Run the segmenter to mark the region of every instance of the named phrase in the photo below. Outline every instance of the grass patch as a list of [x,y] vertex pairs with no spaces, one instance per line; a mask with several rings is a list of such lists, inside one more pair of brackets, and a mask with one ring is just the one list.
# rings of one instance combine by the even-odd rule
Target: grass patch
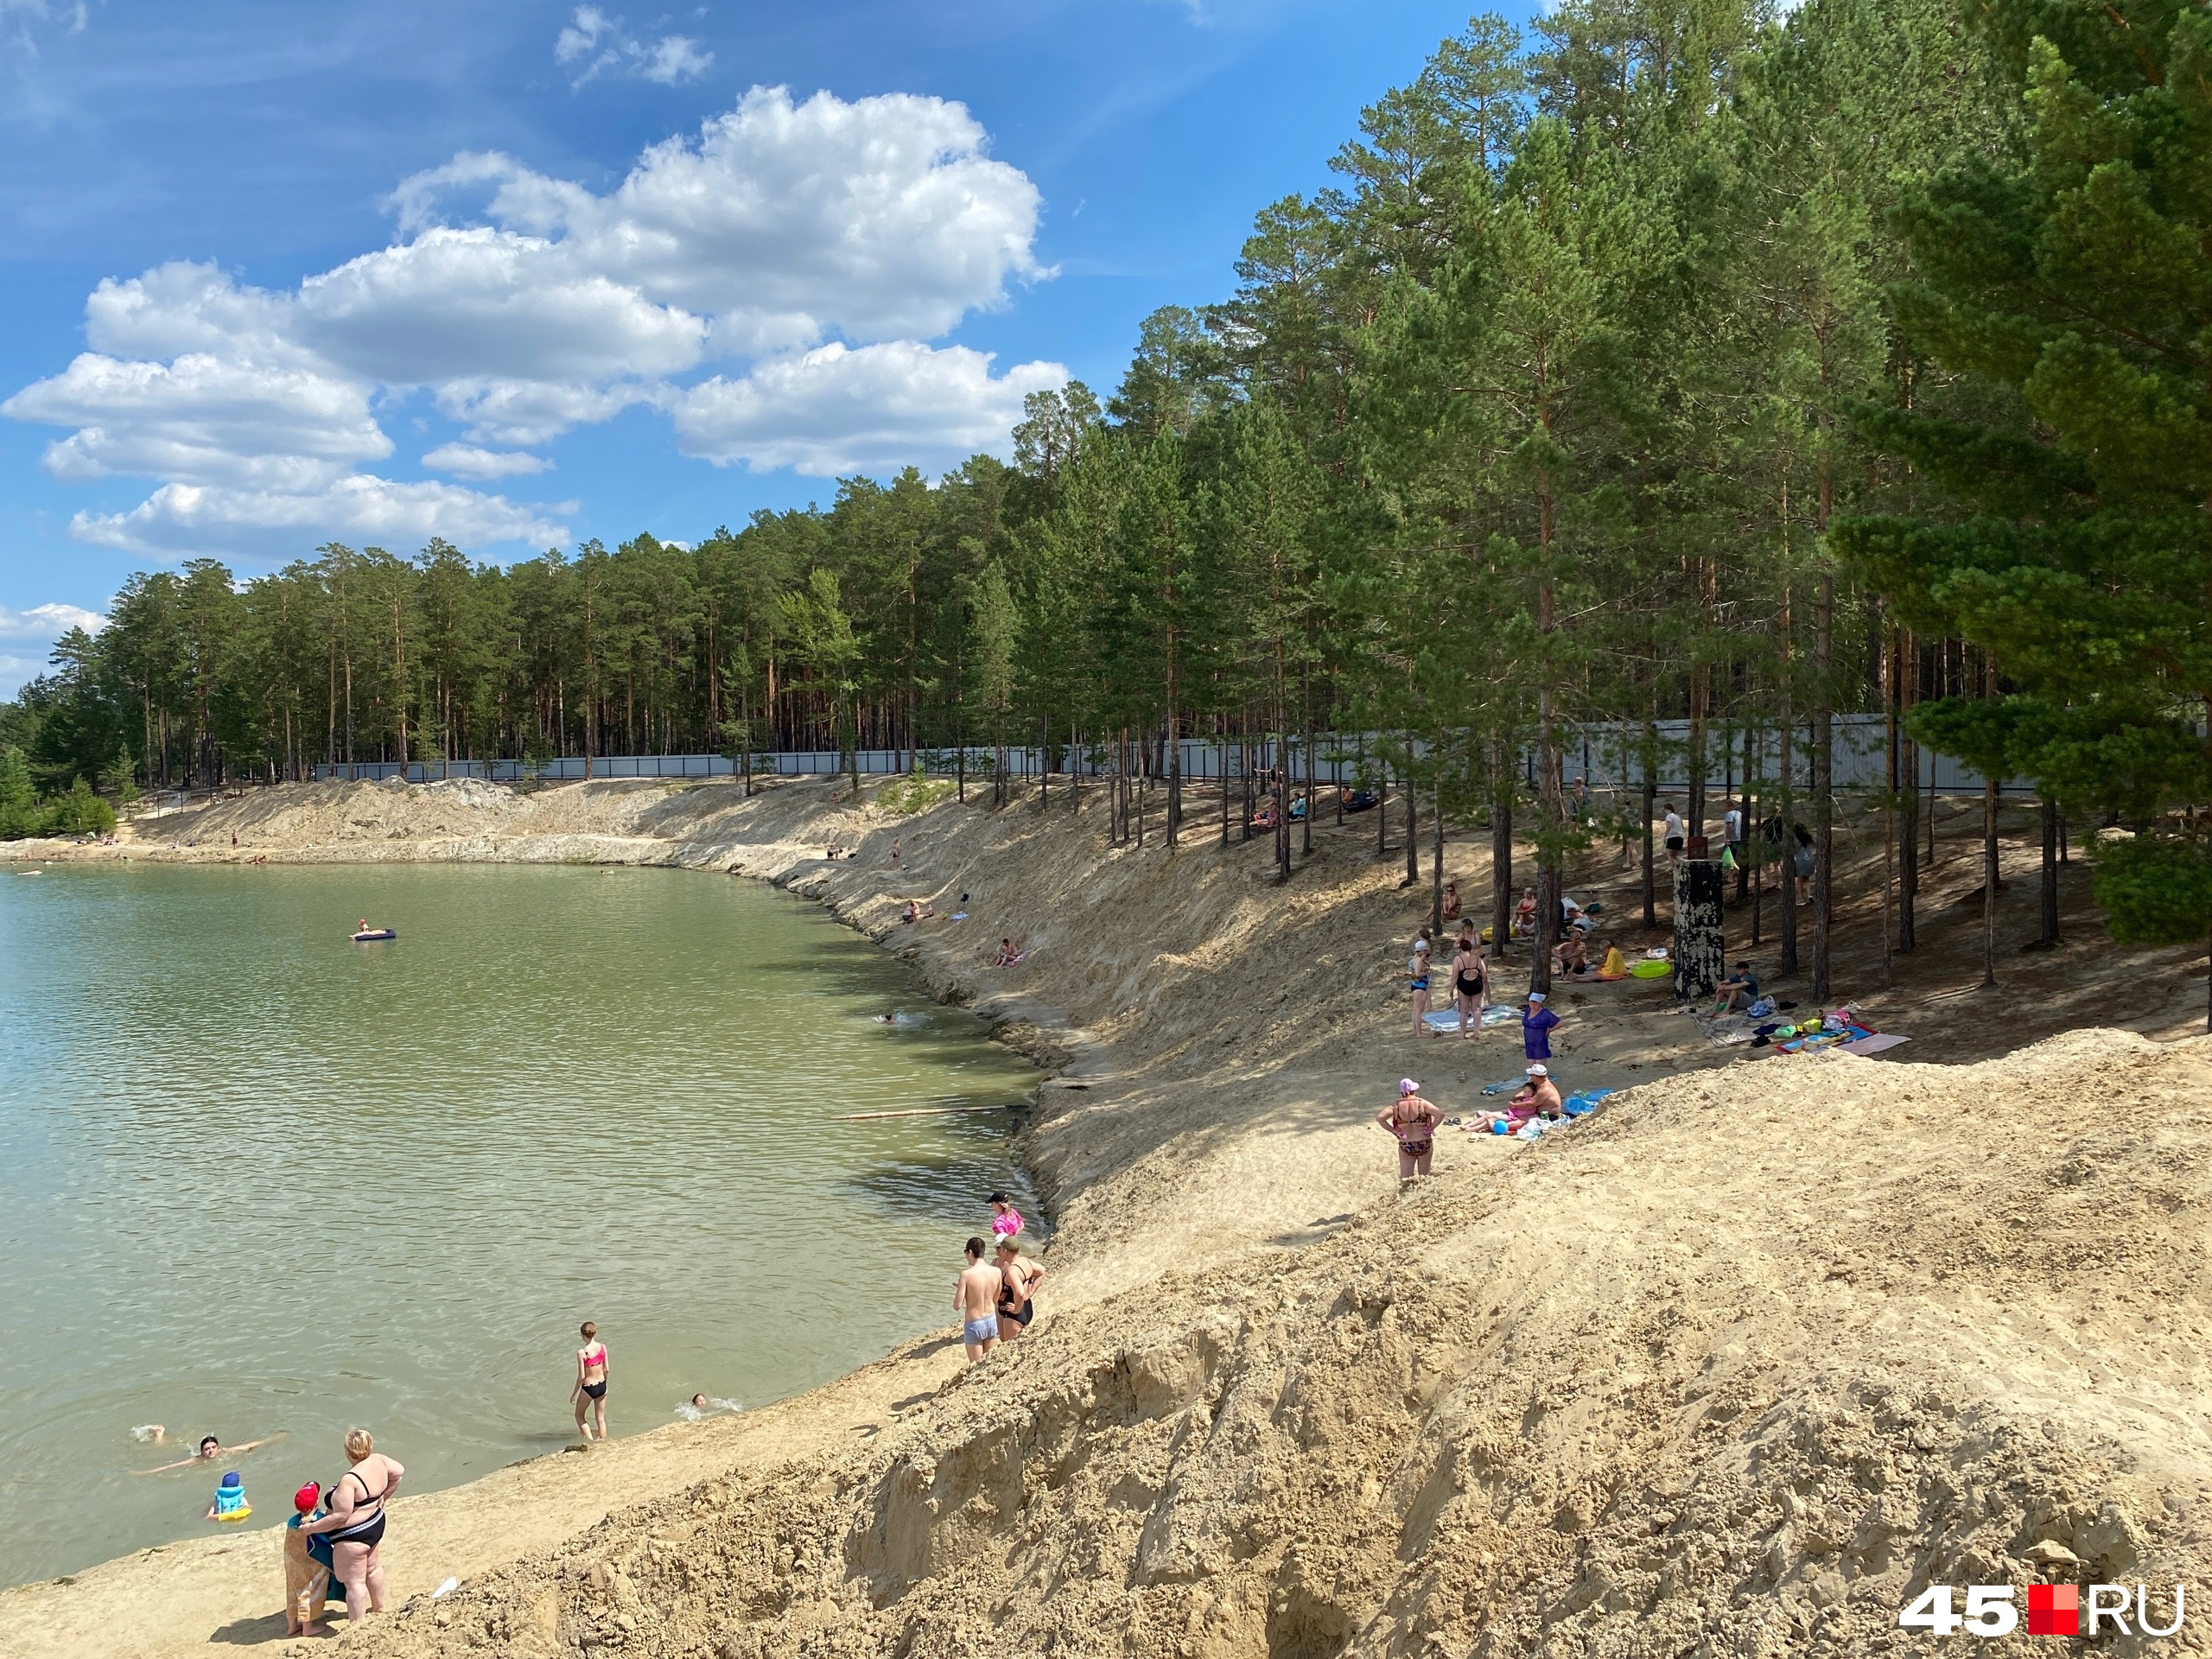
[[886,785],[878,794],[876,804],[885,811],[908,816],[923,811],[950,798],[957,788],[957,781],[916,775]]

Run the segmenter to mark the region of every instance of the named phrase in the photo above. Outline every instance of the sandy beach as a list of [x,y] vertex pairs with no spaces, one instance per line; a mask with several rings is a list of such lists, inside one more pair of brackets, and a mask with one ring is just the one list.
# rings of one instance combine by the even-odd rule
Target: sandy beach
[[[1182,850],[1108,847],[1096,793],[890,815],[830,784],[672,787],[646,781],[516,792],[486,784],[287,785],[143,823],[112,849],[15,844],[2,857],[280,861],[433,859],[669,864],[771,880],[823,902],[994,1022],[1046,1073],[1019,1141],[1058,1226],[1038,1332],[969,1375],[950,1331],[776,1407],[538,1459],[465,1486],[399,1500],[385,1553],[398,1613],[345,1639],[360,1652],[719,1654],[1037,1652],[1242,1655],[1862,1651],[1895,1623],[1908,1584],[1996,1582],[2067,1567],[2160,1584],[2202,1579],[2212,1520],[2212,1414],[2198,1358],[2209,1307],[2196,1209],[2212,1195],[2202,953],[2113,948],[2086,917],[2086,870],[2068,868],[2066,945],[2035,954],[2030,825],[2009,823],[2000,991],[1980,993],[1979,858],[1954,828],[1923,889],[1923,946],[1878,989],[1878,833],[1845,837],[1837,997],[1912,1043],[1879,1059],[1719,1049],[1675,1007],[1664,982],[1562,987],[1557,1065],[1568,1087],[1619,1091],[1591,1118],[1531,1146],[1446,1130],[1432,1182],[1402,1196],[1375,1114],[1402,1073],[1456,1117],[1522,1064],[1515,1029],[1467,1042],[1411,1036],[1401,967],[1428,897],[1375,853],[1373,818],[1317,826],[1315,856],[1277,887],[1265,841],[1221,849],[1202,805]],[[168,1655],[282,1639],[276,1535],[199,1539],[0,1596],[0,1654]],[[1600,849],[1571,885],[1638,949],[1634,877]],[[1488,835],[1451,842],[1446,867],[1472,911],[1487,910]],[[1001,936],[1028,950],[1019,968],[986,966]],[[941,914],[903,926],[909,897]]]

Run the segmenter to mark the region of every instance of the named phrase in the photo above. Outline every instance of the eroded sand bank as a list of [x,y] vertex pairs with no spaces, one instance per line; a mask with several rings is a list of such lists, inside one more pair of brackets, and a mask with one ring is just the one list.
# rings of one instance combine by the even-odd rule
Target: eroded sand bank
[[[1941,868],[1929,884],[1923,947],[1888,996],[1859,997],[1921,1063],[1842,1056],[1748,1059],[1707,1045],[1663,990],[1636,984],[1567,990],[1560,1067],[1573,1087],[1643,1085],[1531,1147],[1455,1132],[1440,1142],[1440,1179],[1399,1197],[1379,1106],[1402,1071],[1450,1113],[1518,1068],[1509,1036],[1417,1041],[1406,1030],[1400,963],[1426,899],[1373,855],[1371,823],[1323,831],[1315,860],[1286,889],[1270,881],[1264,843],[1218,850],[1201,818],[1185,850],[1108,849],[1100,812],[946,806],[901,819],[800,785],[747,802],[729,785],[592,785],[524,797],[476,785],[294,786],[147,825],[103,856],[270,859],[510,858],[674,863],[756,874],[830,902],[965,998],[1055,1073],[1023,1132],[1060,1224],[1048,1315],[1036,1334],[971,1376],[945,1337],[918,1344],[831,1387],[747,1416],[558,1454],[452,1491],[401,1500],[385,1547],[404,1612],[346,1639],[349,1649],[744,1655],[1865,1652],[1886,1639],[1909,1583],[2019,1580],[2032,1571],[2162,1582],[2201,1577],[2209,1510],[2202,1214],[2212,1058],[2203,1039],[2151,1040],[2088,1030],[2011,1052],[2063,1025],[2123,1020],[2181,1039],[2202,981],[2182,954],[2084,943],[2011,962],[2002,1001],[1973,995],[1978,906],[1952,904]],[[273,1532],[201,1540],[0,1596],[0,1652],[168,1654],[271,1638],[279,1585]],[[1578,874],[1586,896],[1630,909],[1630,885],[1602,861]],[[1487,884],[1487,856],[1454,845],[1448,863],[1471,900]],[[949,911],[970,893],[970,920],[895,920],[908,895]],[[983,965],[1003,934],[1032,954],[1019,969]],[[1843,963],[1839,988],[1872,988],[1872,963]],[[462,1589],[434,1605],[423,1593],[449,1573]]]

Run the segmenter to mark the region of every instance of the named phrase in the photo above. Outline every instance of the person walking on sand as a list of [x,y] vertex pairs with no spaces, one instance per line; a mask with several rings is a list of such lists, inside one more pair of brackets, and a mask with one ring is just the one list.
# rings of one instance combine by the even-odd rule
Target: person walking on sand
[[901,838],[895,838],[890,856],[890,865],[894,869],[899,868],[901,865],[903,849],[903,842]]
[[1683,822],[1669,801],[1662,801],[1661,804],[1664,810],[1664,843],[1670,866],[1680,863],[1685,846]]
[[1480,1035],[1486,982],[1486,970],[1471,935],[1462,934],[1452,965],[1455,1005],[1459,1016],[1459,1035],[1461,1039]]
[[986,1258],[988,1248],[982,1237],[971,1236],[965,1243],[966,1268],[957,1281],[953,1305],[963,1320],[964,1349],[970,1363],[980,1363],[1000,1339],[996,1307],[1003,1281],[997,1267]]
[[1552,1057],[1549,1039],[1550,1030],[1560,1023],[1559,1016],[1545,1006],[1548,998],[1544,993],[1531,991],[1528,996],[1522,1020],[1524,1037],[1524,1057],[1530,1061],[1548,1061]]
[[572,1393],[576,1428],[583,1440],[589,1442],[594,1437],[586,1421],[588,1410],[595,1418],[598,1440],[604,1441],[607,1437],[605,1402],[609,1370],[608,1353],[605,1344],[597,1339],[595,1322],[585,1321],[579,1329],[583,1342],[575,1355],[577,1377]]
[[345,1585],[349,1624],[385,1610],[385,1580],[379,1547],[385,1530],[386,1506],[404,1473],[401,1464],[375,1451],[370,1431],[355,1427],[346,1431],[343,1443],[349,1467],[327,1493],[327,1513],[301,1526],[302,1533],[327,1535],[332,1550],[334,1575]]
[[1423,927],[1416,941],[1414,952],[1408,963],[1408,982],[1412,1002],[1413,1031],[1417,1037],[1427,1033],[1425,1020],[1431,1008],[1431,944],[1428,928]]
[[1376,1122],[1391,1133],[1398,1142],[1399,1177],[1402,1185],[1419,1177],[1430,1175],[1435,1129],[1442,1119],[1439,1109],[1418,1093],[1420,1084],[1411,1078],[1401,1078],[1397,1100],[1377,1114]]
[[1046,1276],[1046,1270],[1039,1265],[1020,1256],[1015,1239],[1001,1236],[995,1244],[995,1266],[1001,1280],[995,1305],[1000,1339],[1007,1342],[1023,1336],[1034,1318],[1033,1294]]

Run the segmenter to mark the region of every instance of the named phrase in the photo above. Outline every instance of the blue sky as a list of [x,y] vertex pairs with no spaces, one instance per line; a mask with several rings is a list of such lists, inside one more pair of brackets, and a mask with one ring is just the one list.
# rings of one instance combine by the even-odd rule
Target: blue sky
[[1241,0],[634,7],[455,0],[0,0],[0,695],[35,671],[58,627],[102,606],[128,571],[213,553],[250,575],[334,539],[411,551],[436,532],[489,559],[644,531],[688,541],[753,511],[830,498],[836,473],[938,467],[1002,438],[1023,392],[1071,375],[1110,390],[1150,308],[1221,297],[1255,210],[1286,193],[1317,188],[1363,105],[1406,79],[1466,14],[1458,5]]

